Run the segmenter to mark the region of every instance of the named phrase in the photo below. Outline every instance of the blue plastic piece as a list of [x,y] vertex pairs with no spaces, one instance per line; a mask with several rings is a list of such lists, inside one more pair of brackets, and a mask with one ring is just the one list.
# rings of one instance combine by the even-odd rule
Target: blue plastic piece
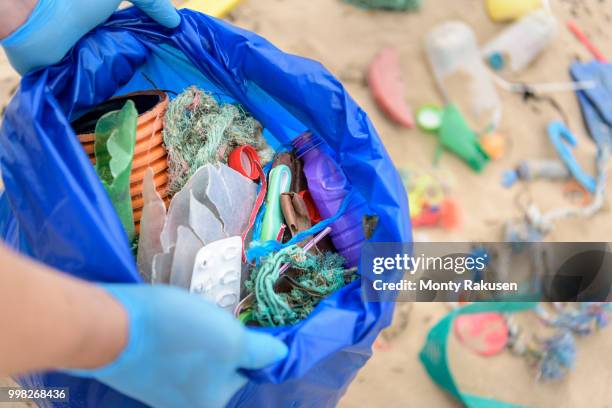
[[596,188],[596,180],[591,176],[583,172],[583,171],[573,155],[571,149],[577,145],[577,140],[576,138],[563,123],[556,121],[549,123],[548,130],[549,138],[555,147],[560,157],[575,179],[589,192],[594,193]]
[[515,170],[506,170],[502,175],[502,183],[501,183],[503,187],[508,188],[512,187],[518,180],[519,178],[518,172]]
[[[27,75],[7,109],[0,133],[0,160],[6,191],[0,202],[4,218],[0,220],[1,233],[12,246],[51,266],[83,279],[107,282],[140,282],[135,263],[120,222],[84,151],[69,124],[87,109],[122,91],[153,88],[143,73],[160,88],[179,92],[189,83],[214,91],[221,97],[241,103],[261,122],[276,145],[287,145],[307,128],[327,142],[350,181],[380,219],[371,241],[378,242],[412,242],[407,198],[402,182],[369,119],[335,78],[317,62],[284,53],[260,37],[222,21],[188,10],[181,11],[182,24],[174,30],[161,27],[135,8],[119,12],[79,41],[73,50],[57,65]],[[371,346],[380,331],[391,322],[393,303],[364,302],[358,280],[322,301],[308,319],[292,326],[261,330],[273,334],[289,346],[289,354],[284,361],[262,370],[246,372],[251,380],[232,400],[230,407],[331,407],[335,405],[359,370],[371,356]],[[142,407],[139,403],[97,382],[54,372],[22,378],[23,384],[70,387],[71,404],[56,404],[56,407]],[[177,67],[192,68],[183,74]],[[47,334],[40,332],[40,342]]]
[[586,63],[575,62],[571,65],[570,72],[573,78],[578,81],[594,81],[596,86],[582,91],[588,99],[597,110],[603,121],[609,125],[612,125],[612,64],[593,61]]
[[576,92],[581,108],[583,119],[590,135],[598,146],[608,145],[612,145],[612,113],[610,110],[612,106],[612,65],[601,63],[595,61],[588,63],[583,63],[577,62],[572,64],[570,71],[574,80],[579,81],[595,81],[596,87],[590,90],[581,90]]

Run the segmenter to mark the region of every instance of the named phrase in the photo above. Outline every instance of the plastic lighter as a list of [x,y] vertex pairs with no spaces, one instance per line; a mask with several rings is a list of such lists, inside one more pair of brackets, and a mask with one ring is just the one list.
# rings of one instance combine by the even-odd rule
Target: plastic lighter
[[287,165],[278,165],[271,170],[269,176],[269,184],[268,193],[266,199],[266,210],[264,214],[261,235],[261,241],[275,240],[283,222],[282,212],[280,202],[280,195],[289,191],[291,186],[291,171]]

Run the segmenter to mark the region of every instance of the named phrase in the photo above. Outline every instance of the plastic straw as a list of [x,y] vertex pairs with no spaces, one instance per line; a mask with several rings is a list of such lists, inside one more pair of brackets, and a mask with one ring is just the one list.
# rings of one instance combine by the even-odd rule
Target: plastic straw
[[568,20],[566,24],[568,28],[575,36],[591,53],[598,61],[603,63],[607,62],[606,58],[596,46],[590,41],[586,35],[575,23],[570,20]]

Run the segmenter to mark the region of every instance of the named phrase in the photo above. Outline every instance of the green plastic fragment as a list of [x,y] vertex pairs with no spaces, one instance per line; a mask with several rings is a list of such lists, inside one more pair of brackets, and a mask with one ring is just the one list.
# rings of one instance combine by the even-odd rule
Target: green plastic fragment
[[473,169],[478,172],[482,171],[490,159],[481,145],[475,132],[471,130],[457,106],[453,104],[449,104],[444,109],[442,115],[442,120],[438,132],[440,144],[446,149],[454,153],[462,159]]
[[253,314],[252,310],[247,310],[239,314],[238,320],[243,324],[245,324],[253,320]]
[[421,5],[421,0],[344,0],[348,3],[350,3],[362,8],[369,9],[383,9],[403,11],[415,11],[420,9]]
[[462,392],[455,381],[450,370],[447,353],[448,347],[448,337],[452,329],[454,320],[458,315],[494,312],[503,313],[512,313],[530,310],[536,308],[537,302],[488,302],[484,303],[475,303],[455,309],[447,315],[432,328],[428,334],[426,342],[419,355],[420,359],[431,378],[438,385],[469,408],[517,408],[517,405],[508,404],[494,399],[486,398]]
[[128,238],[128,242],[133,242],[135,235],[135,230],[130,190],[130,181],[136,136],[137,121],[138,113],[133,102],[129,100],[120,111],[109,112],[100,118],[96,125],[94,150],[96,161],[95,170],[110,198],[114,208],[120,219]]

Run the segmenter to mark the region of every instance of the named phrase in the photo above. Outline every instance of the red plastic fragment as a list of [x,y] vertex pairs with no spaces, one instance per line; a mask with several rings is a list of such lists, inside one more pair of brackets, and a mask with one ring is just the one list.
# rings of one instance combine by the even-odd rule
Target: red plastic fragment
[[492,356],[501,352],[505,347],[508,341],[509,334],[507,325],[502,315],[492,312],[486,313],[461,315],[456,318],[454,324],[454,331],[459,341],[478,354],[484,356]]
[[402,126],[408,128],[414,127],[414,120],[412,112],[405,100],[404,89],[404,83],[400,71],[399,56],[397,50],[393,48],[385,48],[377,55],[370,65],[368,75],[368,83],[371,91],[376,102],[379,106],[388,116],[392,120]]

